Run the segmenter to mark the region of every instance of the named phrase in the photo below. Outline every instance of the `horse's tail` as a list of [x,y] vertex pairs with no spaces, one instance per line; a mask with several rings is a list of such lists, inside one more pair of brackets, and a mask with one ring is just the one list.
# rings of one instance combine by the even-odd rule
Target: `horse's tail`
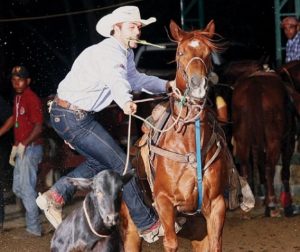
[[263,96],[262,83],[260,83],[260,77],[254,76],[248,79],[249,83],[248,96],[248,106],[249,110],[248,123],[249,135],[251,140],[250,144],[251,148],[250,149],[252,156],[253,167],[253,171],[258,171],[258,165],[261,160],[260,156],[264,153],[265,143],[265,135],[263,101]]

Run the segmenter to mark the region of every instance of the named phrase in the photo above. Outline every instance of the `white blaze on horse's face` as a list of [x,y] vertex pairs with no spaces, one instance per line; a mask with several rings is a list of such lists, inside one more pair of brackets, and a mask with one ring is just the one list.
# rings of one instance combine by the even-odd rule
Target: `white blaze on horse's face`
[[[202,58],[198,56],[193,56],[189,61],[186,67],[186,72],[188,76],[188,86],[189,90],[188,95],[196,98],[201,99],[205,97],[207,89],[207,83],[205,75],[198,70],[204,67],[206,71],[206,67],[204,62]],[[199,46],[200,48],[200,41],[194,39],[188,43],[188,46],[192,47],[195,51]],[[197,67],[193,67],[194,64]]]
[[190,47],[197,48],[200,44],[198,40],[192,40],[189,44]]

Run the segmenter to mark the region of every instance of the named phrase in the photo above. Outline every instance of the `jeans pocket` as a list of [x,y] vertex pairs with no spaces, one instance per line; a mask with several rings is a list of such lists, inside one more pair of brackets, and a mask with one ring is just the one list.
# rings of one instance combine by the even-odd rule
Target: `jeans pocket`
[[65,115],[63,114],[52,114],[50,115],[51,121],[52,126],[57,133],[61,135],[64,135],[70,128],[66,119]]

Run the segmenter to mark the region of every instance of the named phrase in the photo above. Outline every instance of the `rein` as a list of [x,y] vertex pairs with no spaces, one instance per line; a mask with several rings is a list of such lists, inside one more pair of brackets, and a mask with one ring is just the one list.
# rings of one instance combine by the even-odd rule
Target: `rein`
[[189,66],[192,62],[192,61],[197,60],[201,61],[203,64],[205,68],[206,73],[208,73],[208,70],[206,65],[203,59],[199,57],[195,57],[191,58],[185,68],[185,72],[186,72]]
[[179,113],[173,124],[171,125],[166,129],[160,129],[156,127],[148,121],[145,119],[137,115],[133,114],[131,115],[134,117],[142,121],[148,125],[154,130],[158,132],[162,133],[166,132],[170,130],[177,124],[180,119],[181,113],[182,115],[183,106],[185,102],[186,98],[186,94],[182,95],[181,94],[180,90],[177,88],[173,88],[173,92],[180,98],[180,109]]
[[[182,73],[183,73],[184,79],[186,82],[187,92],[190,87],[189,82],[190,84],[189,79],[186,73],[190,65],[194,60],[198,60],[203,64],[205,68],[205,72],[209,74],[208,69],[203,59],[199,57],[192,57],[189,61],[184,69],[185,70],[182,70],[181,65],[181,63],[180,65],[178,58],[176,61],[177,65],[177,69],[181,69]],[[208,78],[207,77],[203,75],[203,79],[204,78],[206,82]]]
[[[137,115],[131,114],[129,114],[128,130],[127,147],[127,151],[125,167],[123,173],[124,176],[127,173],[129,161],[130,153],[130,146],[131,128],[131,124],[132,116],[142,121],[147,124],[156,131],[160,132],[161,133],[166,132],[172,129],[178,122],[180,118],[183,108],[183,102],[185,99],[185,97],[181,95],[180,90],[177,88],[175,88],[176,92],[180,94],[181,100],[181,104],[180,111],[177,118],[172,125],[168,128],[164,130],[162,130],[156,127],[148,121],[145,119]],[[141,102],[142,102],[140,99],[139,101],[135,101],[136,103]],[[149,101],[149,99],[146,100]]]
[[91,223],[91,222],[90,218],[86,209],[86,199],[84,199],[83,203],[83,207],[84,213],[90,229],[93,233],[94,234],[98,237],[103,238],[109,237],[111,235],[103,235],[96,232]]

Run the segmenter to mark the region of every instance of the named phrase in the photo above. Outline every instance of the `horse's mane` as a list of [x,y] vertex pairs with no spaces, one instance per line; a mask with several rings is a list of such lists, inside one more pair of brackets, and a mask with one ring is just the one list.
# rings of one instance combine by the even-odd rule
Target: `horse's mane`
[[212,34],[206,31],[196,30],[189,32],[186,33],[184,38],[187,39],[195,38],[203,43],[213,52],[220,53],[226,50],[228,46],[228,42],[224,41],[223,37],[217,33],[214,33]]
[[296,61],[291,61],[287,63],[284,64],[277,69],[279,72],[283,72],[285,70],[283,70],[284,68],[290,70],[295,69],[293,68],[298,69],[299,69],[300,65],[300,60],[294,60]]

